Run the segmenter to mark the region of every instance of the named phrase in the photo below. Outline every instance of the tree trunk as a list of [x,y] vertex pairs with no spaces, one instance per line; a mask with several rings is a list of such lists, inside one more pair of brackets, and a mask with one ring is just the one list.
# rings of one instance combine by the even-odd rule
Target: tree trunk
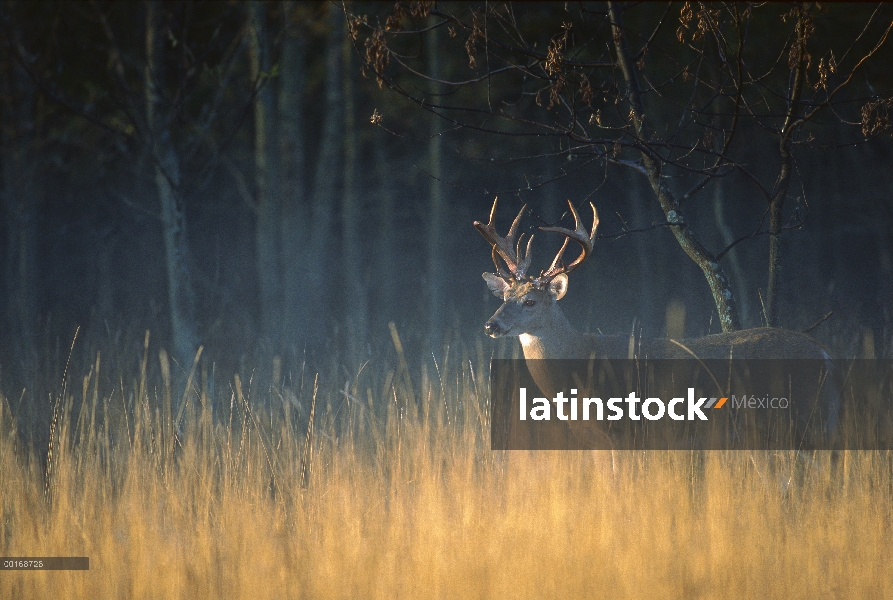
[[[444,196],[442,182],[442,139],[440,132],[442,125],[439,118],[431,115],[428,159],[430,175],[429,196],[429,207],[425,214],[428,225],[426,242],[427,248],[428,316],[428,333],[429,351],[439,353],[443,339],[444,315],[443,281],[446,273],[444,237]],[[426,37],[426,51],[430,76],[435,79],[440,78],[439,41],[439,29],[432,29]],[[439,95],[441,86],[434,82],[434,93]],[[441,101],[437,95],[435,102]]]
[[7,330],[17,349],[26,373],[33,367],[37,358],[35,332],[37,323],[36,262],[38,191],[35,162],[39,158],[33,155],[35,128],[35,91],[33,83],[25,71],[7,54],[2,86],[2,121],[0,125],[0,146],[3,150],[2,161],[2,185],[3,215],[7,231],[6,266],[5,264]]
[[336,4],[329,4],[329,33],[326,46],[325,75],[325,112],[321,144],[315,171],[313,187],[312,221],[308,261],[306,265],[305,293],[303,308],[307,315],[307,337],[310,343],[318,347],[325,341],[323,335],[332,319],[332,315],[328,299],[333,260],[330,246],[333,238],[332,226],[337,198],[337,187],[342,171],[341,148],[342,144],[344,108],[343,104],[341,70],[342,42],[344,35],[344,21],[341,7]]
[[[681,210],[679,203],[662,178],[660,163],[644,149],[641,154],[643,167],[646,175],[676,239],[682,249],[701,269],[712,293],[723,332],[735,331],[740,328],[736,304],[733,293],[721,267],[715,258],[694,236]],[[624,79],[627,85],[627,97],[630,104],[630,114],[635,136],[639,139],[648,139],[644,129],[644,107],[635,67],[630,57],[626,42],[619,8],[615,2],[608,2],[608,9],[617,59]]]
[[354,49],[349,37],[344,36],[343,74],[344,88],[344,186],[342,194],[342,251],[344,288],[341,292],[344,303],[344,312],[347,323],[347,333],[354,356],[365,357],[365,352],[368,326],[366,288],[364,284],[365,270],[364,253],[362,247],[364,238],[361,226],[362,212],[362,202],[357,193],[357,135],[355,113],[354,73],[351,68]]
[[779,150],[780,168],[769,204],[770,223],[767,304],[766,308],[768,325],[773,327],[778,325],[779,313],[781,270],[781,238],[783,209],[789,187],[793,168],[792,145],[792,134],[797,125],[796,121],[799,111],[799,103],[806,76],[806,71],[810,60],[806,50],[806,39],[808,35],[808,9],[803,4],[796,26],[796,43],[800,50],[788,96],[788,105],[785,121],[779,133]]
[[174,351],[181,364],[186,364],[193,359],[197,346],[197,336],[195,330],[195,312],[188,258],[188,245],[186,231],[186,217],[179,192],[180,180],[180,164],[171,136],[171,117],[165,113],[161,93],[164,82],[163,46],[167,38],[162,31],[162,3],[149,0],[146,4],[146,63],[145,72],[146,120],[154,162],[154,178],[159,201],[164,243],[169,305]]
[[281,166],[281,210],[280,231],[282,310],[282,328],[283,344],[298,349],[307,327],[307,311],[302,299],[304,293],[303,276],[308,260],[304,250],[307,244],[309,234],[305,171],[305,130],[303,116],[303,102],[306,85],[306,71],[305,67],[306,47],[302,32],[297,29],[299,23],[298,4],[289,1],[281,4],[285,29],[283,33],[281,49],[278,109],[280,162]]
[[766,318],[768,326],[777,326],[779,317],[779,305],[781,265],[781,243],[782,211],[787,191],[788,183],[790,177],[789,165],[783,165],[779,179],[784,179],[783,188],[771,200],[769,206],[769,249]]
[[[657,336],[657,329],[655,322],[657,311],[655,307],[655,286],[652,254],[652,246],[649,242],[649,238],[640,234],[634,241],[636,254],[639,265],[638,277],[639,281],[638,300],[638,320],[643,336]],[[629,188],[633,218],[633,222],[637,224],[644,224],[648,222],[648,211],[646,205],[647,191],[643,186],[639,177],[633,176]],[[667,307],[662,306],[661,311]]]
[[769,326],[774,327],[778,325],[779,319],[779,305],[780,301],[782,226],[783,209],[790,183],[792,168],[792,160],[789,134],[783,131],[779,147],[779,155],[781,164],[772,197],[769,203],[769,249],[766,318]]
[[262,334],[276,352],[280,348],[282,325],[282,300],[279,237],[281,210],[278,186],[278,163],[276,159],[275,113],[275,91],[270,75],[272,66],[269,29],[267,23],[267,5],[263,2],[250,2],[245,5],[250,23],[249,31],[250,67],[251,77],[257,89],[253,104],[254,112],[254,148],[256,205],[256,224],[255,231],[256,265],[258,275]]
[[[750,306],[746,291],[747,287],[747,281],[738,256],[738,250],[735,246],[727,254],[732,276],[739,291],[740,307],[739,314],[742,322],[746,325],[750,320]],[[716,179],[714,183],[714,218],[723,243],[727,246],[734,241],[734,235],[727,223],[725,211],[726,200],[723,179]]]
[[375,332],[384,332],[389,322],[394,320],[397,310],[396,304],[399,300],[395,292],[400,286],[399,274],[395,271],[397,232],[395,225],[395,207],[392,171],[394,165],[388,158],[386,138],[387,132],[382,128],[377,128],[374,133],[375,165],[377,176],[376,229],[374,259],[374,269],[372,275],[376,291]]

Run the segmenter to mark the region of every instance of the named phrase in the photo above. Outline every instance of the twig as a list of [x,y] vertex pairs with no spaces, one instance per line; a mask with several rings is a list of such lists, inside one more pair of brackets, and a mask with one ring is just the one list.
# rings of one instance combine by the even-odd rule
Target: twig
[[833,315],[833,311],[830,311],[815,323],[806,329],[802,330],[802,333],[809,333],[827,320]]

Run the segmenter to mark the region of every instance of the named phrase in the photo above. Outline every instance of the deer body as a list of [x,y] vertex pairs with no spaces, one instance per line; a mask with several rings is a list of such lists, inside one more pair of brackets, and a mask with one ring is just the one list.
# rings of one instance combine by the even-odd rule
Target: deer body
[[825,360],[830,358],[823,347],[806,335],[791,331],[767,327],[710,335],[696,339],[676,340],[663,338],[637,339],[622,335],[600,335],[580,332],[573,328],[557,304],[566,291],[567,277],[563,274],[541,291],[532,285],[506,285],[503,280],[488,273],[484,276],[494,293],[505,302],[486,324],[485,329],[491,337],[515,336],[519,337],[526,360],[550,359],[627,358],[648,358],[755,359],[803,358]]

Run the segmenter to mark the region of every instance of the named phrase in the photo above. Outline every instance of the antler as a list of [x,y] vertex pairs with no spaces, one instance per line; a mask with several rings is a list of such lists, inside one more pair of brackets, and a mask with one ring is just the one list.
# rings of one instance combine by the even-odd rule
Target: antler
[[[513,277],[519,281],[524,280],[531,261],[531,246],[533,235],[529,238],[524,255],[519,259],[521,247],[521,238],[515,243],[515,237],[520,220],[526,209],[526,205],[523,206],[513,222],[508,233],[504,238],[499,236],[496,232],[494,224],[494,219],[498,198],[496,198],[491,209],[489,221],[486,225],[478,221],[472,223],[475,227],[492,246],[492,256],[498,275],[508,281]],[[510,274],[503,273],[497,259],[497,254],[502,258],[509,270]]]
[[[562,246],[549,268],[537,278],[538,285],[544,285],[561,273],[569,274],[585,261],[591,253],[596,236],[596,230],[599,223],[598,215],[594,205],[590,202],[593,213],[593,224],[589,235],[584,229],[573,204],[568,200],[569,206],[575,220],[575,231],[558,227],[539,227],[544,231],[559,233],[567,237]],[[570,265],[563,265],[562,257],[571,239],[581,245],[582,252]]]

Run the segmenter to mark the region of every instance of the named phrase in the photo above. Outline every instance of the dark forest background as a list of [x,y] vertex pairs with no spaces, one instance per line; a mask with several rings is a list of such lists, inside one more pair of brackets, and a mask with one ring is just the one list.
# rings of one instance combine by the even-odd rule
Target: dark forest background
[[[187,371],[198,347],[221,374],[277,362],[289,374],[303,364],[347,369],[394,352],[391,322],[411,357],[440,359],[459,346],[491,348],[481,326],[498,305],[479,275],[492,267],[487,245],[470,223],[487,218],[494,196],[499,195],[498,228],[503,234],[523,203],[530,208],[523,230],[546,224],[569,225],[567,198],[589,219],[588,201],[599,209],[599,238],[589,264],[574,273],[563,307],[575,327],[607,333],[698,336],[727,329],[775,325],[810,332],[840,356],[893,355],[893,173],[888,112],[893,85],[892,6],[872,4],[637,4],[569,3],[35,2],[5,0],[0,9],[0,264],[0,389],[19,408],[40,404],[60,383],[76,330],[85,366],[98,349],[109,372],[142,352],[145,331]],[[540,233],[534,246],[534,268],[545,268],[560,242]]]

